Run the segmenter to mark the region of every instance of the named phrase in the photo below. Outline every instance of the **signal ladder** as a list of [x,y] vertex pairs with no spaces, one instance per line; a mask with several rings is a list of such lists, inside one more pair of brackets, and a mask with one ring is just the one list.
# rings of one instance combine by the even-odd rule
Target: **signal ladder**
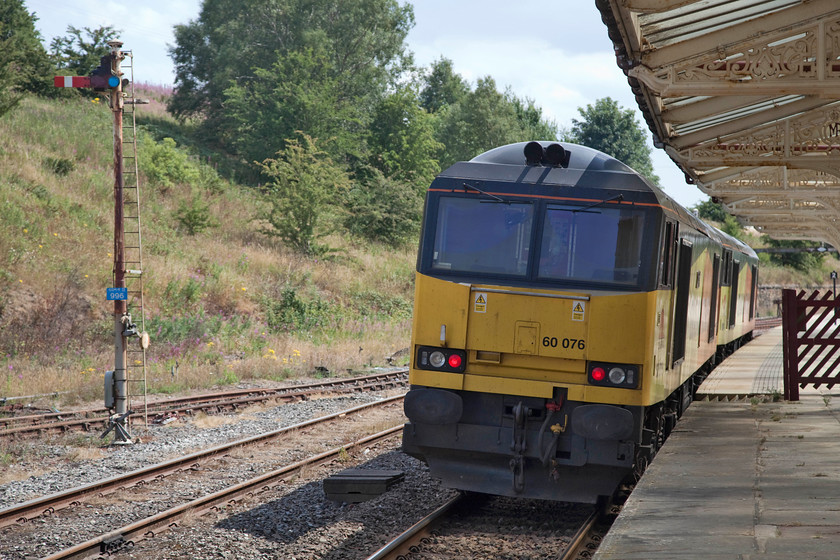
[[[148,427],[146,352],[143,341],[147,342],[145,324],[143,286],[142,242],[141,231],[139,175],[137,152],[136,105],[149,102],[136,99],[134,94],[133,53],[129,51],[122,51],[126,58],[122,61],[121,69],[129,78],[128,93],[123,93],[124,99],[122,110],[123,122],[123,144],[122,148],[123,178],[123,220],[125,260],[125,282],[127,290],[127,309],[141,339],[126,339],[126,376],[128,387],[128,410],[132,410],[132,399],[138,400],[142,399],[144,422]],[[131,371],[136,371],[137,375],[132,375]]]

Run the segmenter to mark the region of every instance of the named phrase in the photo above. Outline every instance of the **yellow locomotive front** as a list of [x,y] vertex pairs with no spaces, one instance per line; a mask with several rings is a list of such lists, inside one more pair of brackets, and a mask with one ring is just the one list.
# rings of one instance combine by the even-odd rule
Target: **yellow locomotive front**
[[644,413],[650,405],[662,401],[671,390],[668,376],[655,370],[659,326],[656,318],[665,297],[656,285],[664,214],[654,191],[639,176],[612,158],[580,146],[561,147],[567,164],[545,165],[545,148],[538,164],[515,163],[522,145],[451,167],[429,188],[417,271],[410,379],[412,387],[406,398],[403,450],[427,461],[433,474],[452,487],[494,494],[586,502],[611,493],[632,468],[640,449],[652,444]]

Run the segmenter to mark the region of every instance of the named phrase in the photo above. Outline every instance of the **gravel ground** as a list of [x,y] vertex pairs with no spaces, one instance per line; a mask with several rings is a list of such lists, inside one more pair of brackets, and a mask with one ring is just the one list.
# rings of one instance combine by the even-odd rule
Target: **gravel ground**
[[[398,452],[399,437],[380,448],[368,448],[338,464],[317,468],[294,481],[261,494],[223,512],[188,520],[154,539],[138,542],[133,549],[118,555],[127,558],[170,559],[239,558],[340,559],[364,558],[452,494],[429,477],[425,465]],[[326,398],[226,416],[223,425],[215,416],[204,422],[175,422],[167,425],[133,429],[143,442],[132,446],[115,446],[100,450],[78,435],[17,444],[23,460],[7,471],[36,474],[25,478],[12,472],[3,473],[4,481],[19,476],[23,478],[0,485],[0,508],[134,470],[203,448],[273,430],[381,399],[383,394],[368,393],[336,398]],[[163,496],[157,482],[132,493],[124,500],[111,495],[75,509],[72,513],[59,512],[54,518],[41,518],[26,525],[24,532],[12,527],[0,530],[0,560],[18,560],[41,557],[96,534],[100,527],[120,527],[133,519],[122,520],[123,510],[152,513],[161,509],[161,504],[171,499],[190,499],[215,491],[212,484],[179,490],[180,496]],[[381,497],[351,506],[326,500],[321,485],[322,479],[347,467],[358,467],[403,470],[406,478]],[[227,458],[242,472],[248,472],[258,460],[253,454]]]
[[427,469],[419,462],[401,453],[393,447],[370,450],[374,458],[349,466],[400,470],[405,473],[405,478],[382,495],[372,500],[356,504],[337,503],[326,499],[321,486],[322,479],[349,465],[321,469],[278,490],[264,493],[230,512],[200,518],[168,531],[152,541],[141,541],[124,557],[153,560],[165,560],[187,558],[198,560],[225,558],[308,560],[356,560],[366,558],[392,538],[430,512],[452,494],[428,476]]
[[[0,509],[38,497],[80,486],[98,480],[138,469],[195,451],[303,422],[383,398],[381,393],[361,393],[344,397],[313,400],[269,408],[256,413],[232,414],[222,415],[233,422],[211,427],[201,427],[199,422],[178,421],[162,426],[150,425],[148,429],[141,425],[133,427],[132,436],[141,438],[141,443],[128,446],[113,446],[100,449],[104,457],[97,460],[83,459],[85,455],[100,455],[99,448],[86,447],[90,443],[85,436],[73,435],[44,440],[24,441],[16,445],[31,448],[24,451],[18,450],[24,460],[14,465],[13,470],[22,473],[46,471],[42,474],[0,485]],[[92,445],[98,445],[98,434],[91,436]]]

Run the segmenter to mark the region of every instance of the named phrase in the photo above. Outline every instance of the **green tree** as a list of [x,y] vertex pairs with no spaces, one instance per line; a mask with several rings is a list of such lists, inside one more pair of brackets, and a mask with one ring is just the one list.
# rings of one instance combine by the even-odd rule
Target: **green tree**
[[322,46],[317,46],[279,56],[270,69],[255,69],[255,81],[232,85],[225,93],[227,99],[225,106],[231,122],[228,126],[229,144],[246,159],[261,161],[277,152],[277,143],[295,136],[297,131],[303,131],[310,136],[331,139],[329,147],[332,155],[337,158],[347,153],[353,153],[360,157],[358,137],[364,133],[361,122],[364,118],[362,108],[352,99],[343,94],[337,77],[332,74],[330,61]]
[[376,169],[366,169],[364,174],[357,174],[355,186],[347,193],[347,205],[349,210],[343,223],[350,233],[367,239],[384,243],[396,247],[408,242],[416,242],[422,214],[423,193],[413,186],[389,179]]
[[596,100],[595,105],[587,105],[586,109],[579,108],[578,111],[584,120],[572,120],[571,136],[574,142],[599,150],[621,161],[634,169],[655,184],[659,185],[659,178],[655,175],[650,157],[651,150],[645,142],[644,132],[630,109],[622,109],[615,100],[608,97]]
[[555,121],[545,118],[542,113],[542,109],[535,104],[534,100],[529,98],[521,99],[514,95],[509,87],[505,94],[508,101],[513,107],[518,121],[524,132],[525,139],[532,140],[557,140],[559,136],[559,130]]
[[692,208],[702,220],[709,220],[721,223],[725,222],[727,214],[720,204],[715,202],[710,197],[704,201],[697,204]]
[[[535,139],[534,134],[543,137],[537,139],[554,139],[557,134],[556,125],[541,118],[541,112],[532,102],[519,100],[509,93],[505,94],[498,92],[494,79],[486,77],[478,80],[476,88],[441,114],[437,138],[445,147],[441,164],[445,167],[457,161],[467,160],[485,151],[505,144]],[[536,114],[537,122],[531,121]]]
[[85,27],[81,29],[71,26],[67,26],[67,35],[53,39],[50,46],[50,54],[57,68],[68,71],[71,75],[85,76],[89,74],[100,65],[101,57],[110,54],[110,48],[107,43],[115,39],[121,31],[115,29],[111,26],[101,26],[95,29]]
[[[769,261],[779,266],[791,267],[802,272],[806,272],[821,268],[826,252],[812,252],[802,251],[800,252],[768,253]],[[814,248],[821,246],[815,242],[795,240],[777,240],[765,235],[760,238],[768,247],[773,248],[799,249]]]
[[287,139],[285,149],[277,153],[278,158],[266,159],[260,166],[271,181],[265,189],[268,208],[259,216],[267,225],[260,230],[265,234],[278,237],[290,244],[293,248],[305,254],[318,254],[328,251],[327,247],[315,242],[332,231],[324,222],[323,217],[330,207],[339,201],[339,194],[349,189],[349,179],[344,170],[332,161],[327,154],[318,148],[312,137],[302,134],[302,142],[296,139]]
[[[338,146],[347,132],[362,134],[371,108],[389,83],[394,82],[408,59],[403,42],[414,20],[411,5],[402,6],[395,0],[350,0],[343,2],[325,3],[318,0],[204,0],[199,17],[186,25],[175,26],[175,45],[170,51],[176,67],[176,90],[169,102],[169,109],[178,117],[201,116],[204,137],[244,152],[245,159],[260,159],[254,147],[263,142],[273,154],[295,130],[322,138],[339,137]],[[337,101],[340,114],[322,124],[316,116],[302,114],[290,119],[291,108],[319,112],[332,101]],[[312,80],[294,67],[297,63],[316,73]],[[256,116],[266,122],[254,130],[255,121],[242,122]],[[281,84],[280,77],[295,79],[297,83]],[[258,103],[253,110],[246,109],[247,102]],[[312,127],[294,124],[295,118]],[[327,101],[318,101],[319,94]]]
[[424,77],[424,86],[420,94],[421,105],[427,112],[434,113],[445,107],[455,104],[470,92],[469,86],[463,78],[453,70],[453,62],[449,59],[443,57],[433,62],[430,70]]
[[723,222],[719,229],[729,235],[740,240],[744,240],[745,236],[745,232],[744,229],[735,217],[729,214],[725,214]]
[[374,110],[368,133],[368,145],[371,155],[371,163],[387,177],[396,181],[412,185],[419,191],[424,192],[439,170],[438,155],[444,146],[435,140],[433,118],[420,105],[420,99],[414,86],[403,86],[384,98]]
[[0,116],[12,109],[26,93],[34,93],[44,95],[55,93],[52,83],[53,69],[42,43],[40,34],[35,27],[36,16],[26,9],[22,0],[0,0]]

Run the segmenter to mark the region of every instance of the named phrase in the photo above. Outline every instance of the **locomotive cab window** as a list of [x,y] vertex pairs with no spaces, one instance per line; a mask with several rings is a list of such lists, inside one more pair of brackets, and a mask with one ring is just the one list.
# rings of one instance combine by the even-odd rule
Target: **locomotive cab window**
[[439,204],[431,267],[438,270],[524,276],[527,271],[534,208],[532,204],[498,202],[472,198],[441,197]]
[[620,208],[586,208],[556,205],[548,205],[546,209],[539,260],[538,275],[541,279],[603,282],[638,285],[642,260],[641,254],[645,215],[643,210]]

